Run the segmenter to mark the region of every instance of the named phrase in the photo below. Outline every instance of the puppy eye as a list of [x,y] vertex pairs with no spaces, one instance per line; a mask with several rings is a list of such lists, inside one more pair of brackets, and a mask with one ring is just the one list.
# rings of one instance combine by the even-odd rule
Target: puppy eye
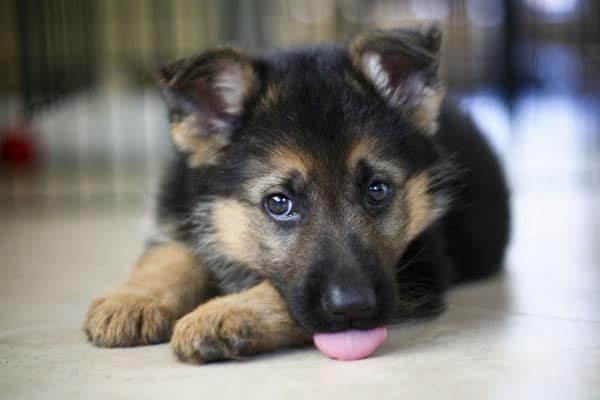
[[268,196],[265,200],[265,205],[266,209],[270,216],[277,220],[281,221],[296,220],[298,219],[298,214],[294,211],[293,206],[293,202],[290,198],[283,194],[278,193]]
[[380,205],[386,201],[390,196],[390,190],[389,186],[385,183],[381,182],[374,182],[369,185],[366,196],[366,200],[369,205]]

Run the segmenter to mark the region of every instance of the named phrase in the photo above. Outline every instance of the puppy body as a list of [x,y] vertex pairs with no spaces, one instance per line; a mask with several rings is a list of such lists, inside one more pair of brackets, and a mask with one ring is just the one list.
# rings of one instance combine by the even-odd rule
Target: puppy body
[[[344,47],[319,47],[251,57],[236,49],[223,48],[174,63],[161,71],[160,80],[170,107],[173,139],[179,150],[166,175],[160,193],[157,219],[164,239],[153,242],[148,255],[165,268],[170,261],[159,255],[176,245],[181,253],[177,268],[171,268],[169,279],[155,291],[158,298],[169,297],[171,306],[163,315],[171,324],[196,307],[176,324],[171,342],[180,359],[197,362],[236,357],[308,342],[311,333],[373,328],[399,319],[438,314],[443,308],[443,294],[450,283],[489,276],[500,268],[509,233],[508,191],[498,161],[471,121],[443,100],[443,87],[436,77],[440,32],[397,30],[356,36]],[[86,325],[88,336],[98,345],[131,345],[170,340],[170,328],[148,336],[145,326],[153,323],[138,311],[141,300],[129,301],[116,292],[91,306]],[[152,288],[159,275],[136,279],[135,286]],[[137,325],[124,317],[129,310],[137,316]],[[221,296],[203,304],[214,293]]]

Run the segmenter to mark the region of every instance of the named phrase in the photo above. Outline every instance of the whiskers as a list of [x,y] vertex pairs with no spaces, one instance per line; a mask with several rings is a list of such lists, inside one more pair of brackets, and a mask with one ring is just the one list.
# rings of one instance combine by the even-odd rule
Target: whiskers
[[465,167],[460,164],[456,153],[452,153],[445,156],[430,169],[430,185],[429,189],[430,193],[434,194],[434,202],[433,209],[435,213],[442,215],[448,208],[456,206],[455,200],[457,199],[458,195],[464,188],[463,176],[467,171]]

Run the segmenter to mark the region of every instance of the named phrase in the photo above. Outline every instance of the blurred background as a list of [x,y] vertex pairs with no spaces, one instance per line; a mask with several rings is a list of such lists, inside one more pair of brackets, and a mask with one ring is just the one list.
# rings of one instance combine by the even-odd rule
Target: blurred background
[[152,197],[162,165],[172,150],[168,139],[166,113],[152,78],[152,70],[178,57],[194,54],[208,47],[229,42],[253,50],[328,41],[340,41],[355,32],[374,27],[391,27],[438,20],[444,30],[442,74],[451,92],[480,125],[504,159],[515,189],[524,184],[531,188],[562,184],[596,188],[599,179],[600,117],[600,2],[589,0],[251,0],[0,0],[0,148],[0,210],[10,213],[38,210],[87,211],[138,208]]

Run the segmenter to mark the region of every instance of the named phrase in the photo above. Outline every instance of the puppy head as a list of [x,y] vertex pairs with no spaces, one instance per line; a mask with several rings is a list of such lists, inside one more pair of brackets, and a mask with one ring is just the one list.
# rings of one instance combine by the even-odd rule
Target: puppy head
[[344,47],[322,47],[284,52],[270,57],[251,57],[239,50],[228,48],[213,50],[193,58],[174,63],[161,71],[160,81],[172,110],[172,139],[185,154],[203,189],[191,216],[193,239],[202,258],[214,271],[235,264],[270,280],[279,289],[294,317],[309,331],[337,331],[352,327],[367,328],[387,323],[396,311],[396,269],[406,245],[442,213],[445,201],[435,171],[440,158],[434,142],[435,124],[442,94],[436,73],[439,38],[437,31],[384,31],[357,36]]

